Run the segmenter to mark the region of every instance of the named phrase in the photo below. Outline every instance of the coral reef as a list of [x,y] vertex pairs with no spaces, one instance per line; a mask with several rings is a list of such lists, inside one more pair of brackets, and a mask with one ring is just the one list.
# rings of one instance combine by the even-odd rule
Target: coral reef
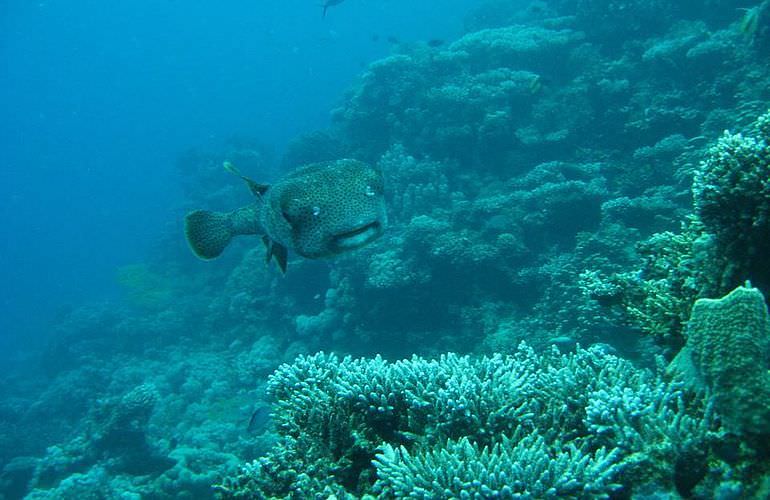
[[528,492],[537,496],[606,496],[622,487],[627,489],[653,482],[671,486],[673,464],[687,447],[706,442],[708,423],[698,416],[699,399],[686,404],[683,391],[662,381],[658,375],[596,349],[579,349],[573,354],[561,354],[555,349],[540,355],[522,343],[513,355],[476,358],[449,354],[432,361],[417,357],[389,364],[381,358],[355,359],[322,354],[299,358],[291,365],[283,365],[269,378],[268,391],[275,401],[274,416],[281,439],[269,454],[241,468],[238,474],[225,478],[216,488],[224,498],[300,495],[360,495],[460,497],[473,494],[512,496]]
[[693,305],[697,298],[719,293],[719,280],[715,280],[712,273],[720,268],[723,262],[717,255],[713,239],[703,233],[699,224],[691,220],[679,233],[668,232],[656,233],[638,245],[637,252],[644,262],[640,270],[615,273],[605,277],[596,271],[585,271],[581,276],[581,285],[586,295],[604,306],[620,308],[626,321],[652,336],[669,349],[678,350],[683,344],[682,330],[688,319]]
[[630,323],[656,337],[675,352],[684,342],[683,329],[697,298],[717,298],[745,280],[753,280],[761,290],[770,286],[770,276],[764,261],[770,239],[770,166],[770,152],[767,145],[770,113],[764,113],[750,126],[749,135],[726,133],[705,151],[703,161],[695,168],[692,189],[694,214],[678,233],[670,232],[657,233],[638,245],[637,251],[644,262],[640,270],[616,273],[605,278],[595,271],[582,273],[583,290],[592,298],[608,306],[619,306]]
[[[402,143],[408,151],[443,159],[452,159],[481,168],[492,169],[501,163],[514,163],[505,159],[516,146],[513,135],[539,137],[526,140],[532,143],[558,141],[558,132],[566,130],[566,123],[553,131],[551,122],[527,130],[527,119],[542,87],[542,73],[553,75],[560,51],[579,42],[580,35],[567,29],[557,30],[531,26],[509,26],[471,33],[450,45],[446,50],[417,49],[407,54],[398,54],[371,65],[362,82],[346,104],[334,113],[345,138],[366,157],[375,157],[383,153],[390,144]],[[583,116],[576,106],[574,116]]]
[[[522,6],[496,0],[482,3],[466,19],[466,34],[445,44],[394,42],[392,54],[370,65],[333,112],[330,128],[298,136],[274,162],[269,148],[253,140],[230,140],[218,152],[189,151],[176,162],[184,205],[225,209],[251,198],[220,166],[227,159],[256,180],[270,182],[284,168],[344,156],[374,163],[385,173],[389,226],[386,234],[372,245],[332,261],[293,261],[285,278],[266,267],[260,240],[242,240],[215,265],[204,265],[188,255],[176,215],[146,260],[117,270],[123,296],[62,310],[42,351],[18,362],[25,372],[0,374],[0,488],[6,497],[195,498],[210,496],[213,483],[221,496],[460,496],[764,498],[770,488],[770,461],[760,444],[767,441],[765,336],[748,321],[761,317],[759,291],[769,296],[768,142],[770,137],[767,1],[535,0]],[[690,369],[672,366],[685,382],[667,378],[657,353],[673,359],[682,347]],[[715,301],[748,279],[759,289],[734,298]],[[274,401],[272,418],[268,415],[265,390]]]

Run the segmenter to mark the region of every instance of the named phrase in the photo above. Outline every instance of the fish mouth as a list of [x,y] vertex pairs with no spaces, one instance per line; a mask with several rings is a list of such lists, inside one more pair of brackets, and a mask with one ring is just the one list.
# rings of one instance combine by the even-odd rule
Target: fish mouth
[[346,250],[360,247],[377,238],[382,233],[382,224],[378,221],[374,221],[358,227],[352,230],[334,235],[334,245],[340,250]]

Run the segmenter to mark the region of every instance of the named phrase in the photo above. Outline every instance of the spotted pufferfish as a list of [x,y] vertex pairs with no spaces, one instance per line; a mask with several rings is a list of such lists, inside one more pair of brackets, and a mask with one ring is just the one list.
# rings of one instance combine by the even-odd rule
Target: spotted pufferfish
[[289,249],[303,257],[311,259],[325,258],[362,247],[381,236],[387,224],[382,173],[365,163],[350,158],[335,161],[311,164],[299,168],[272,185],[260,184],[244,176],[230,162],[225,162],[224,168],[245,181],[256,198],[255,203],[227,212],[197,210],[185,215],[185,235],[194,254],[205,260],[213,259],[221,254],[235,235],[261,235],[266,249],[266,261],[274,260],[285,274]]

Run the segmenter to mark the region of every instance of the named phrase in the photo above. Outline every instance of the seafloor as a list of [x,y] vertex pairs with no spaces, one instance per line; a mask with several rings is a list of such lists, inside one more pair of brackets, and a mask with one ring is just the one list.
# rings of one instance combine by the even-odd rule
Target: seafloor
[[[389,57],[371,64],[334,110],[332,127],[295,138],[277,167],[284,170],[314,162],[353,157],[381,168],[386,180],[389,226],[383,237],[363,249],[326,262],[291,257],[286,277],[265,262],[260,240],[242,238],[217,261],[205,264],[189,255],[178,220],[146,260],[117,270],[125,300],[78,305],[57,318],[45,347],[0,375],[0,497],[5,498],[372,498],[769,498],[770,490],[770,331],[765,298],[770,292],[770,1],[556,0],[516,10],[506,1],[488,1],[466,17],[466,35],[449,43],[400,44]],[[231,209],[248,201],[248,191],[220,167],[226,159],[251,176],[271,167],[260,141],[239,140],[220,151],[189,151],[178,158],[179,176],[189,208]]]

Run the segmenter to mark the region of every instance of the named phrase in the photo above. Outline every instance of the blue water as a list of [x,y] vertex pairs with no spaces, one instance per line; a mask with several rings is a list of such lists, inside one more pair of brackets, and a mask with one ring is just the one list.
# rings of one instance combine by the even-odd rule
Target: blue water
[[183,150],[216,148],[231,136],[255,137],[279,153],[290,138],[328,125],[329,114],[368,63],[389,53],[388,36],[403,41],[456,38],[461,32],[463,15],[473,0],[443,1],[439,12],[431,2],[352,0],[330,9],[325,19],[314,0],[270,2],[232,0],[219,4],[204,1],[32,2],[8,0],[0,8],[0,114],[0,217],[4,234],[0,245],[0,333],[4,342],[30,342],[44,334],[52,317],[86,299],[114,297],[115,267],[141,259],[163,232],[179,230],[180,193],[173,163]]

